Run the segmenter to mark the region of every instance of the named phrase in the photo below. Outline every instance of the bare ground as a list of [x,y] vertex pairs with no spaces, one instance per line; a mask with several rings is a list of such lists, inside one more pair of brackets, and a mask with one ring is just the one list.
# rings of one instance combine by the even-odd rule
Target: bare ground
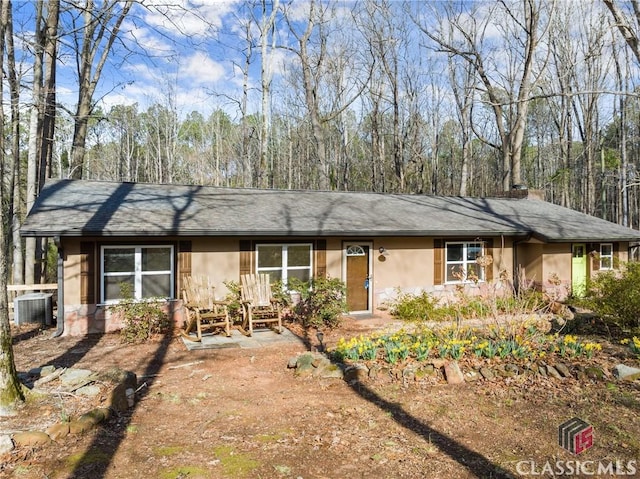
[[[33,478],[397,478],[501,478],[536,472],[538,477],[552,477],[541,470],[547,461],[637,462],[640,452],[640,388],[638,383],[621,383],[610,376],[601,380],[518,377],[451,386],[439,381],[403,383],[386,379],[350,384],[342,380],[297,377],[287,364],[290,357],[318,346],[313,333],[307,339],[307,346],[281,345],[252,349],[187,350],[180,338],[168,337],[143,345],[122,345],[117,336],[51,339],[51,331],[15,330],[14,354],[19,372],[50,364],[103,371],[116,367],[135,372],[140,386],[135,406],[126,414],[114,416],[95,430],[45,446],[16,449],[0,459],[0,477]],[[78,414],[89,405],[72,396],[28,402],[16,418],[2,418],[1,430],[42,429],[66,415]],[[576,415],[594,426],[595,446],[576,457],[558,446],[557,426]],[[346,319],[341,327],[324,335],[329,348],[340,336],[349,337],[383,326],[385,321]],[[607,372],[618,362],[638,366],[638,362],[613,342],[595,359]]]

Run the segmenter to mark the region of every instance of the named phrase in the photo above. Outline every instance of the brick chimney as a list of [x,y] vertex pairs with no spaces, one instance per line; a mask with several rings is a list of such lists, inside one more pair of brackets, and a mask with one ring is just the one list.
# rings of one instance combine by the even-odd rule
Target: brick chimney
[[526,185],[522,184],[515,184],[510,191],[505,191],[499,192],[494,196],[501,198],[529,199],[545,201],[545,194],[544,190],[536,189],[529,189]]

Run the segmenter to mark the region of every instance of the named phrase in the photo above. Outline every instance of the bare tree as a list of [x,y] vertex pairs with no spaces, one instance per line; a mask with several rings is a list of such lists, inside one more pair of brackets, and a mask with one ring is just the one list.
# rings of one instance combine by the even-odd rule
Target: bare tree
[[[330,39],[337,40],[330,35],[331,20],[338,16],[335,10],[335,2],[318,2],[310,0],[304,22],[294,21],[288,9],[284,10],[289,30],[294,40],[294,45],[283,45],[283,47],[296,56],[298,61],[299,75],[294,77],[302,84],[304,103],[306,110],[306,118],[309,123],[313,145],[310,152],[313,159],[313,173],[317,178],[317,188],[322,189],[334,189],[337,185],[337,166],[336,157],[330,155],[327,146],[327,127],[335,120],[340,118],[343,113],[360,96],[366,85],[371,74],[370,70],[362,73],[359,78],[350,78],[348,82],[342,81],[341,76],[346,74],[346,70],[335,71],[336,67],[346,67],[346,62],[337,61],[338,56],[350,58],[353,63],[358,59],[356,45],[331,43]],[[305,23],[300,30],[300,23]]]
[[[268,186],[273,187],[273,169],[267,159],[269,152],[271,117],[271,87],[273,72],[272,57],[271,53],[275,48],[275,34],[274,30],[276,15],[279,8],[279,0],[273,1],[271,5],[271,11],[267,12],[267,4],[266,0],[262,0],[262,16],[259,23],[260,37],[261,65],[261,84],[262,88],[261,103],[262,114],[261,123],[259,179],[257,186],[263,187]],[[269,177],[269,181],[265,183],[263,176],[266,171]]]
[[3,5],[2,15],[6,15],[3,24],[5,28],[6,67],[11,106],[11,126],[9,138],[11,142],[11,163],[12,167],[10,189],[13,193],[9,200],[10,210],[12,214],[11,224],[12,228],[12,276],[14,284],[24,284],[24,257],[21,237],[19,232],[24,205],[22,201],[21,183],[20,140],[20,78],[17,71],[14,38],[12,12],[12,2],[8,0]]
[[[403,64],[401,56],[409,36],[405,30],[406,26],[402,20],[395,15],[391,2],[387,1],[373,3],[367,3],[366,10],[369,18],[368,39],[374,59],[373,61],[378,63],[382,82],[377,82],[378,96],[382,98],[389,104],[391,111],[391,153],[393,169],[398,186],[398,191],[405,191],[406,187],[404,148],[402,129],[402,72]],[[377,139],[381,138],[380,132],[376,132]]]
[[[39,140],[42,133],[41,129],[42,125],[41,121],[43,108],[43,87],[42,83],[43,73],[44,29],[43,22],[44,16],[43,12],[44,2],[36,2],[34,38],[32,44],[34,56],[32,90],[32,102],[30,114],[27,165],[26,211],[29,212],[37,197],[37,188],[38,168],[41,144]],[[36,250],[37,243],[36,238],[26,238],[25,243],[25,282],[31,284],[35,282],[36,276]]]
[[[631,0],[620,2],[613,0],[602,0],[611,13],[615,21],[617,27],[635,56],[637,61],[640,62],[640,43],[639,39],[640,25],[640,2],[637,0]],[[631,11],[625,12],[621,6],[621,4],[625,6],[631,5]]]
[[[0,416],[9,414],[13,414],[16,404],[24,399],[16,370],[13,352],[8,310],[7,286],[8,270],[8,236],[6,232],[5,220],[8,216],[5,201],[6,189],[4,181],[0,181],[1,216],[0,227],[0,350]],[[11,18],[11,0],[2,0],[0,16],[0,70],[4,69],[4,59],[6,47],[6,35],[11,34],[13,30],[7,26]],[[11,161],[7,162],[5,154],[5,142],[4,135],[0,135],[0,177],[4,180],[6,172],[12,170]],[[4,109],[0,109],[0,131],[4,131],[5,118]],[[0,82],[0,97],[5,89]]]
[[455,62],[450,56],[448,61],[450,82],[455,100],[456,108],[462,139],[461,162],[461,167],[459,189],[459,196],[466,196],[468,193],[468,186],[471,157],[471,149],[473,133],[472,128],[472,109],[474,98],[476,83],[476,78],[473,73],[473,69],[468,62],[459,63]]
[[120,33],[121,26],[133,4],[133,0],[120,1],[116,0],[108,0],[97,4],[92,0],[84,0],[73,4],[80,14],[74,18],[73,40],[77,56],[76,60],[79,86],[78,93],[78,99],[74,116],[75,122],[70,172],[71,178],[83,178],[83,171],[88,123],[94,107],[94,94],[103,69],[113,46]]
[[[508,191],[512,185],[521,184],[521,157],[529,103],[537,78],[535,70],[536,52],[548,28],[548,17],[544,16],[545,10],[553,9],[553,4],[539,0],[501,1],[494,4],[481,4],[472,11],[467,11],[468,3],[462,3],[456,12],[454,4],[435,4],[434,14],[441,18],[437,25],[427,24],[417,15],[413,15],[414,20],[425,35],[434,41],[438,51],[454,56],[472,66],[483,88],[484,102],[493,112],[498,142],[476,132],[479,137],[500,151],[502,156],[502,188]],[[488,38],[489,33],[497,30],[503,35],[499,38]]]

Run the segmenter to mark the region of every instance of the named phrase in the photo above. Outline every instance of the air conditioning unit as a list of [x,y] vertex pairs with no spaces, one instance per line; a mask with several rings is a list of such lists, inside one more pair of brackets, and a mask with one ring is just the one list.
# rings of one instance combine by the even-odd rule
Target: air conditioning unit
[[28,293],[14,298],[14,320],[15,324],[40,323],[47,326],[51,326],[53,321],[52,293]]

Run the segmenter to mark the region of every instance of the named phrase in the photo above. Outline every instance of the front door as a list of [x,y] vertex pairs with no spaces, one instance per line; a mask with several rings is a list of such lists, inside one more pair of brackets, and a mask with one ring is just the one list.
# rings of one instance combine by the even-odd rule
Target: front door
[[586,244],[572,244],[572,294],[577,297],[580,297],[584,295],[586,290],[587,272],[587,265]]
[[347,304],[349,312],[370,312],[370,289],[371,291],[369,265],[370,247],[366,244],[350,244],[346,246],[346,276]]

